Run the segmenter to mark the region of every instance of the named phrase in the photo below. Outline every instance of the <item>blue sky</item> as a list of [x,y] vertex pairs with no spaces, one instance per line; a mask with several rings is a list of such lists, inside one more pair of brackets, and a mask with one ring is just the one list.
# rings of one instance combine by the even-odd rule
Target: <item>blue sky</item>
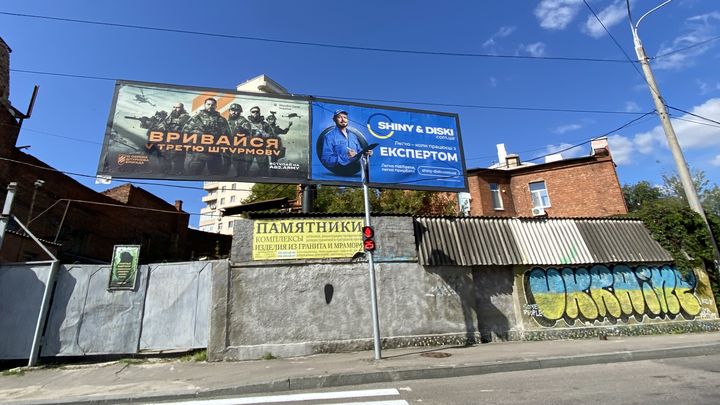
[[[277,40],[335,45],[326,47],[74,23],[0,14],[0,34],[12,49],[10,100],[17,109],[25,110],[35,83],[41,87],[32,118],[25,122],[17,145],[31,145],[27,152],[64,171],[95,175],[115,83],[107,78],[233,89],[238,83],[265,73],[294,93],[351,100],[385,100],[372,103],[459,113],[467,168],[486,167],[497,161],[495,144],[504,142],[509,153],[518,153],[524,161],[586,141],[641,118],[628,126],[609,134],[621,184],[646,180],[660,184],[662,174],[674,174],[675,167],[656,116],[639,117],[655,108],[644,80],[581,0],[559,0],[492,2],[444,1],[333,1],[217,2],[144,1],[41,1],[7,2],[0,7],[0,13],[15,13]],[[692,47],[651,61],[656,79],[668,105],[720,122],[720,39],[720,4],[711,0],[675,0],[643,20],[639,32],[649,57]],[[703,170],[713,182],[720,183],[720,125],[671,109],[678,137],[691,167]],[[587,0],[627,55],[635,59],[624,0]],[[189,213],[200,213],[202,191],[171,186],[201,186],[200,182],[160,182],[169,186],[140,185],[170,202],[182,198]],[[662,1],[630,1],[635,19]],[[562,154],[567,157],[589,154],[588,143]],[[77,177],[80,182],[100,191],[93,179]],[[419,52],[388,52],[356,48],[380,48]],[[535,109],[600,111],[604,112],[539,111]],[[98,79],[64,77],[57,74],[98,77]],[[474,56],[437,55],[427,52],[465,54]],[[550,58],[582,58],[602,61],[582,61]],[[190,223],[197,226],[198,215]]]

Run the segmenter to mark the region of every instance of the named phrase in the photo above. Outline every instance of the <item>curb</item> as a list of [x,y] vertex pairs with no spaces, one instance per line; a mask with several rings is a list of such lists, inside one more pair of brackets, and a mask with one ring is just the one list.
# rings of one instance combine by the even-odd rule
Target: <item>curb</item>
[[296,377],[240,386],[204,390],[191,394],[162,394],[146,396],[117,396],[101,398],[63,401],[55,400],[51,401],[31,402],[37,404],[110,404],[190,400],[226,396],[281,392],[297,390],[326,388],[379,383],[385,383],[409,380],[447,378],[507,372],[624,362],[684,357],[691,357],[720,354],[720,343],[706,345],[677,347],[673,348],[626,351],[559,357],[537,358],[522,360],[441,367],[412,368],[359,373],[322,375],[318,376]]

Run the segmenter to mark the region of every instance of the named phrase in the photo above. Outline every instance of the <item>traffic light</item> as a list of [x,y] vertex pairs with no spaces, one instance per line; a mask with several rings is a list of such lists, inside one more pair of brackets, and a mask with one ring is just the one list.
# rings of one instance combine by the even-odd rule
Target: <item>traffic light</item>
[[366,252],[369,251],[371,252],[375,250],[374,231],[372,227],[368,226],[364,226],[362,230],[363,236],[363,247]]

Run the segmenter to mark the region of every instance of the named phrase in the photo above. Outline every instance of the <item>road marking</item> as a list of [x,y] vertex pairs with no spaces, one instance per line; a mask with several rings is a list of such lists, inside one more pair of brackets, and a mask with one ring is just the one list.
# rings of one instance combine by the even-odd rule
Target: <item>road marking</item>
[[[250,397],[234,398],[211,400],[198,400],[175,402],[169,404],[188,405],[239,405],[269,403],[289,402],[315,400],[324,400],[354,398],[400,395],[398,390],[394,389],[378,389],[376,390],[367,390],[345,391],[297,394],[280,395],[274,396]],[[386,405],[400,405],[400,403],[387,403]],[[382,401],[374,404],[384,405]]]
[[381,401],[359,402],[345,403],[327,404],[328,405],[409,405],[408,401],[402,400],[390,400],[388,401]]

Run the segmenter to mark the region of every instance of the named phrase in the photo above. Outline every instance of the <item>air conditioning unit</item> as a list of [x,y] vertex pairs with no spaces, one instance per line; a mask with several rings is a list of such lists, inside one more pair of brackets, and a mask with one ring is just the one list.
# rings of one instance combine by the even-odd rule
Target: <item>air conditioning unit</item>
[[542,208],[538,207],[534,207],[533,209],[532,207],[532,216],[545,216],[546,214],[545,210]]

